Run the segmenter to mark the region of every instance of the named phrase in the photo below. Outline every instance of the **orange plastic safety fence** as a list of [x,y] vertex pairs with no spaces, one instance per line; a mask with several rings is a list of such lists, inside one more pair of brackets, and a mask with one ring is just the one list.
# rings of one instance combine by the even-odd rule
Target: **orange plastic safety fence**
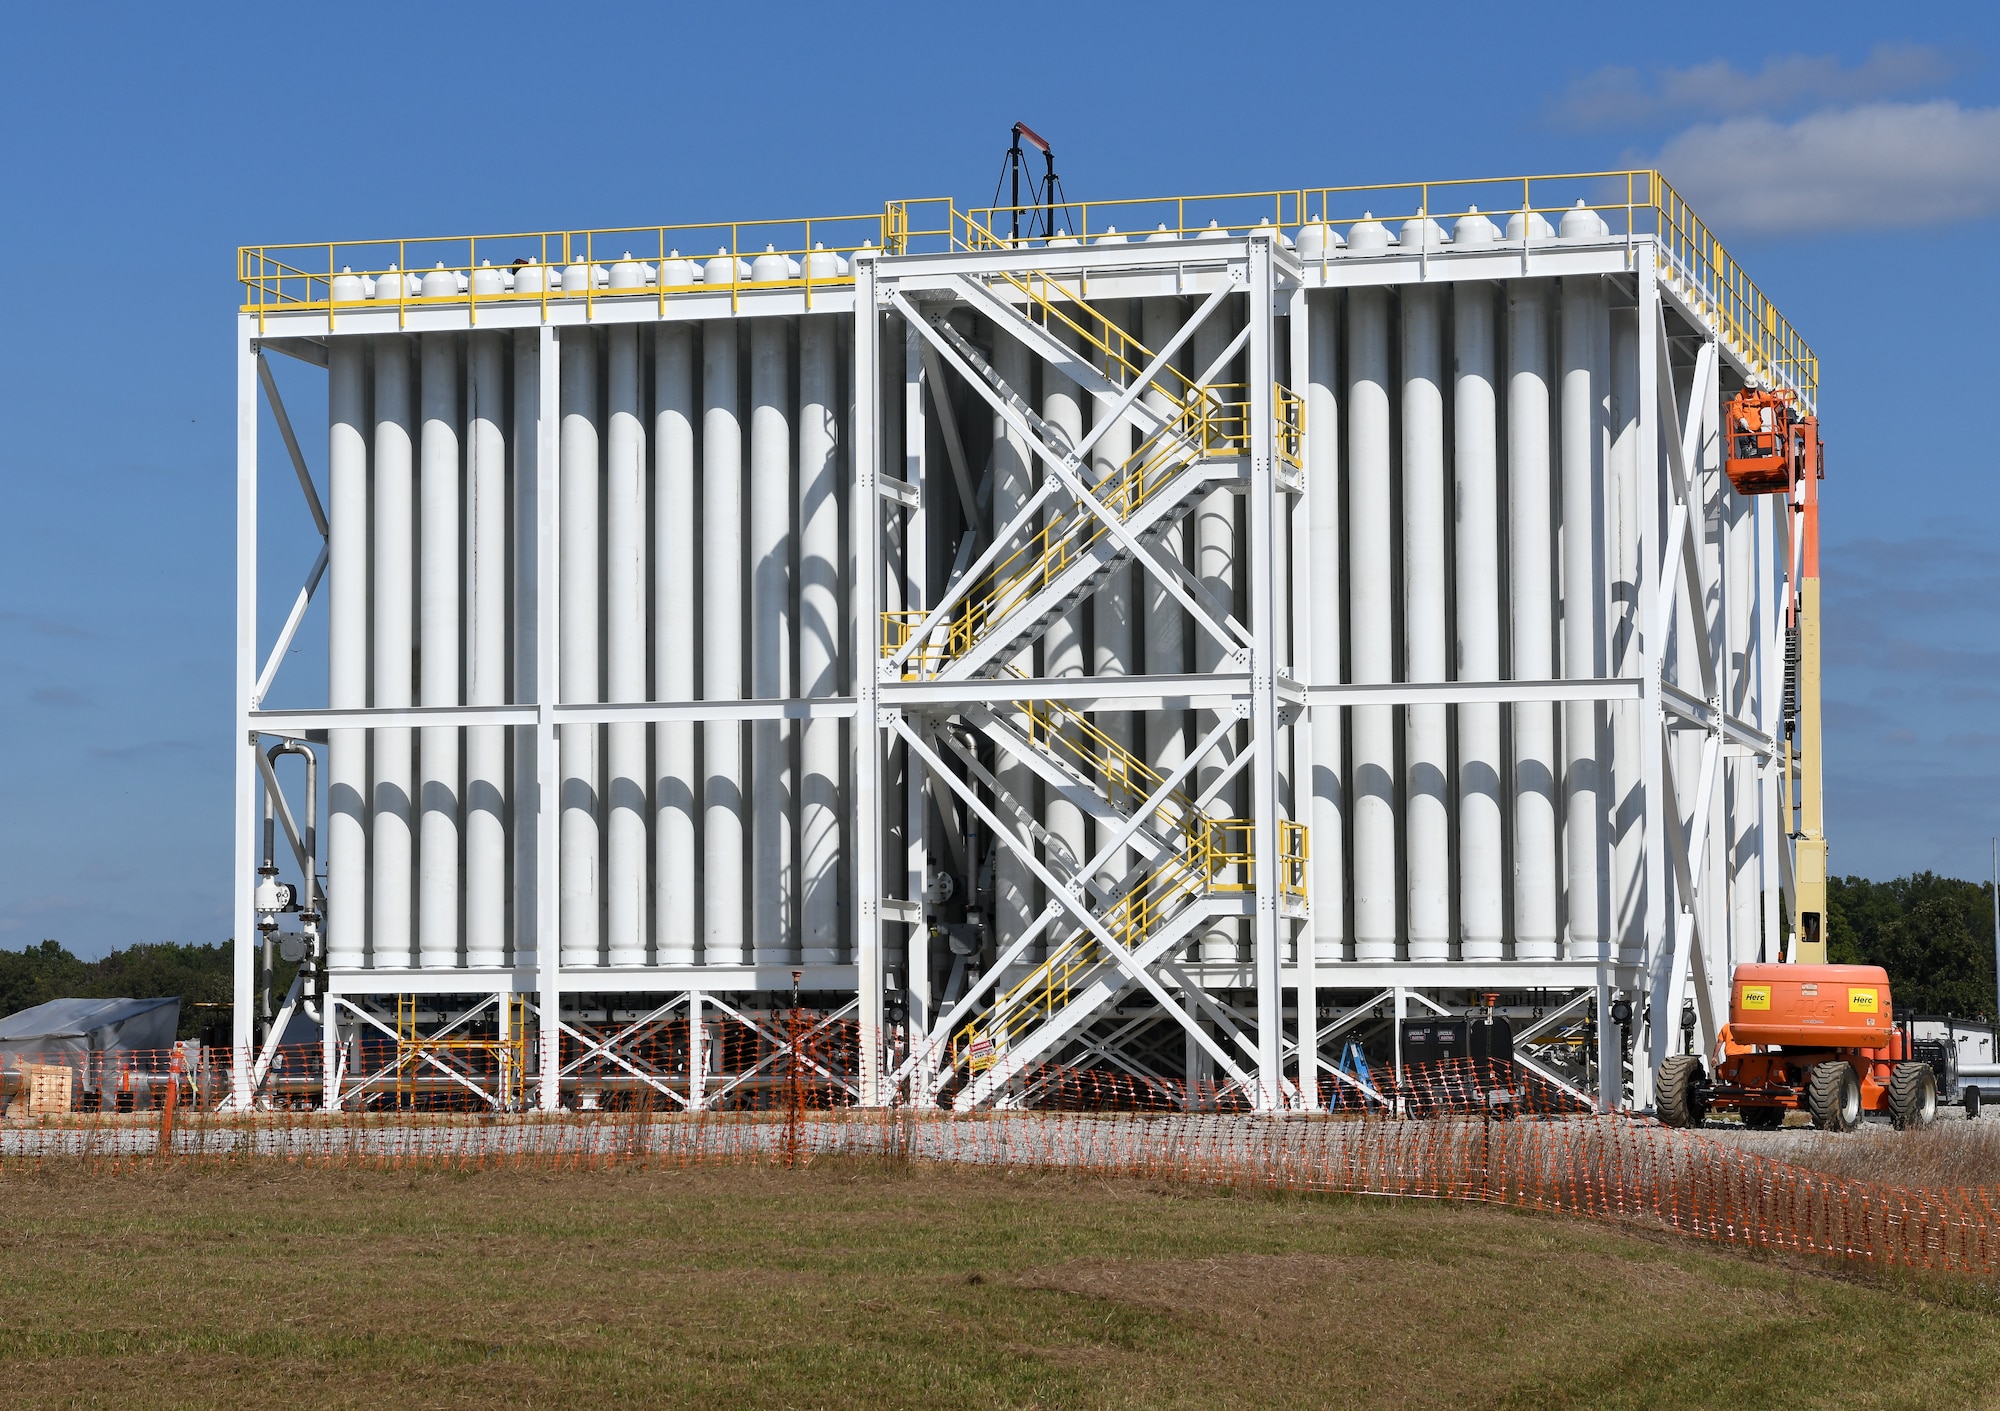
[[230,1111],[227,1064],[201,1072],[186,1057],[46,1055],[77,1075],[67,1112],[27,1112],[31,1072],[12,1054],[0,1062],[8,1116],[0,1125],[0,1178],[55,1164],[109,1174],[169,1164],[198,1167],[270,1162],[329,1168],[589,1169],[634,1164],[752,1163],[794,1166],[829,1155],[1110,1175],[1305,1192],[1480,1202],[1668,1230],[1719,1243],[1893,1268],[2000,1277],[2000,1217],[1991,1188],[1918,1189],[1832,1176],[1643,1118],[1592,1113],[1570,1093],[1504,1066],[1465,1061],[1410,1072],[1404,1084],[1324,1112],[1254,1113],[1241,1091],[1096,1069],[1047,1068],[1029,1076],[1010,1111],[955,1112],[948,1091],[934,1105],[863,1108],[851,1105],[852,1031],[803,1015],[779,1018],[768,1036],[780,1059],[759,1069],[748,1045],[732,1074],[705,1075],[705,1088],[754,1071],[771,1082],[726,1090],[718,1107],[691,1108],[685,1092],[634,1083],[617,1102],[573,1084],[556,1112],[381,1103],[332,1111],[278,1107]]

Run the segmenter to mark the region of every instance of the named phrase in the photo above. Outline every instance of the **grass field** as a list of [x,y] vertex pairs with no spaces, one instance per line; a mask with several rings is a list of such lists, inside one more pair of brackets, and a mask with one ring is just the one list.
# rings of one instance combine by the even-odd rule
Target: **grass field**
[[820,1164],[810,1170],[465,1174],[187,1172],[91,1179],[57,1172],[0,1184],[0,1403],[12,1407],[764,1407],[1513,1407],[1950,1408],[2000,1404],[2000,1317],[1962,1294],[1950,1307],[1884,1287],[1657,1239],[1492,1209],[1191,1190],[1142,1183]]

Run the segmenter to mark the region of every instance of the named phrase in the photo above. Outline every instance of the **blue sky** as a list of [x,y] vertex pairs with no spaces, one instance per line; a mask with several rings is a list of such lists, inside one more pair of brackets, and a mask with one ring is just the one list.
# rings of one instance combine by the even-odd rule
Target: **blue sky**
[[[218,940],[227,934],[234,247],[242,243],[864,212],[897,195],[989,196],[1008,124],[1024,119],[1054,140],[1069,195],[1082,198],[1572,170],[1658,161],[1822,355],[1829,459],[1827,549],[1830,824],[1835,870],[1886,878],[1918,867],[1981,877],[2000,818],[2000,565],[1988,542],[2000,498],[1988,425],[2000,294],[1985,270],[2000,200],[2000,20],[1991,6],[1768,6],[1749,27],[1733,5],[1684,15],[1605,5],[1359,7],[790,5],[560,8],[480,6],[22,7],[0,49],[0,128],[9,134],[0,264],[12,272],[0,368],[0,946],[56,937],[86,956],[140,940]],[[311,459],[324,461],[323,414],[310,377],[282,369]],[[270,495],[273,543],[311,533],[294,500]],[[298,567],[277,562],[263,589],[281,615]],[[309,634],[294,692],[313,682]]]

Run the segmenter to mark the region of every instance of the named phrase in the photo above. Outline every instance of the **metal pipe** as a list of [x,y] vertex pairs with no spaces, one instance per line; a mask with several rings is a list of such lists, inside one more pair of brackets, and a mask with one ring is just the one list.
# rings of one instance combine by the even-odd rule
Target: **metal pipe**
[[[466,614],[465,699],[472,706],[495,706],[507,703],[508,483],[505,425],[506,391],[506,334],[487,332],[470,336],[467,383],[466,552],[465,578]],[[464,819],[465,877],[465,954],[468,967],[491,968],[504,964],[507,938],[507,824],[506,729],[499,727],[473,727],[466,731]]]
[[[460,705],[461,671],[460,615],[462,610],[458,356],[457,335],[429,332],[421,336],[421,511],[419,663],[423,706]],[[421,733],[418,928],[419,959],[424,968],[451,968],[458,962],[460,854],[459,811],[460,737],[457,727],[425,727]]]
[[[1333,293],[1308,298],[1308,361],[1305,410],[1310,554],[1303,579],[1312,600],[1310,654],[1311,684],[1338,684],[1343,680],[1342,525],[1340,463],[1339,308]],[[1324,706],[1314,712],[1311,746],[1313,755],[1310,816],[1312,928],[1318,961],[1341,962],[1346,954],[1346,836],[1347,810],[1344,741],[1345,710]]]
[[[655,696],[664,700],[693,700],[697,693],[695,367],[692,330],[688,324],[670,323],[658,327],[655,348],[655,548],[654,589]],[[662,965],[692,965],[698,960],[697,777],[696,725],[684,721],[655,724],[656,896],[657,956]]]
[[[1394,678],[1389,358],[1390,350],[1387,293],[1379,288],[1356,289],[1349,295],[1348,424],[1349,445],[1348,538],[1351,676],[1356,683],[1387,683]],[[1397,936],[1396,854],[1398,826],[1395,769],[1395,707],[1363,705],[1352,710],[1353,872],[1355,955],[1361,961],[1395,959]]]
[[[375,430],[373,496],[374,553],[373,634],[373,705],[381,709],[412,705],[414,668],[413,535],[414,502],[409,340],[399,335],[380,336],[375,345]],[[404,726],[373,730],[373,791],[370,848],[372,951],[376,968],[408,968],[412,962],[412,731]]]
[[[702,551],[703,697],[711,701],[743,698],[744,571],[742,434],[738,406],[738,339],[733,320],[715,319],[703,324]],[[749,961],[744,912],[744,787],[741,725],[731,722],[712,722],[702,726],[705,781],[704,882],[704,960],[710,964]]]
[[[367,347],[363,339],[333,339],[329,349],[329,474],[328,705],[337,710],[368,706],[370,499]],[[365,964],[368,923],[368,731],[344,729],[329,731],[327,951],[330,968],[357,969]]]
[[[1402,528],[1404,596],[1405,679],[1415,682],[1435,682],[1447,679],[1446,513],[1442,334],[1437,290],[1413,285],[1402,293]],[[1441,960],[1449,957],[1451,869],[1447,706],[1412,705],[1405,708],[1405,827],[1408,955],[1411,960]]]
[[[844,637],[840,600],[840,433],[837,397],[838,324],[834,315],[807,315],[799,323],[799,694],[812,699],[840,694],[840,645]],[[841,722],[832,718],[805,721],[800,733],[800,962],[807,965],[831,964],[839,959],[841,927],[839,872],[841,851]]]
[[[793,507],[788,323],[782,319],[756,319],[750,325],[751,416],[749,529],[751,622],[751,695],[764,700],[792,695],[791,523]],[[752,958],[756,963],[782,965],[795,960],[792,847],[795,795],[789,723],[772,719],[751,725],[752,828]]]
[[[604,530],[606,698],[613,701],[643,701],[647,694],[647,492],[645,432],[641,419],[638,327],[620,324],[607,330],[608,419],[606,445]],[[648,954],[648,788],[647,727],[640,723],[617,723],[606,727],[606,960],[612,966],[645,965]]]
[[[1508,440],[1510,613],[1513,680],[1545,680],[1553,678],[1553,606],[1549,429],[1550,411],[1545,290],[1539,283],[1521,280],[1510,287]],[[1517,960],[1552,960],[1557,954],[1557,869],[1553,706],[1524,702],[1513,707],[1514,773],[1514,929]]]
[[[1489,284],[1468,282],[1454,285],[1454,430],[1457,675],[1462,680],[1491,681],[1501,678],[1501,617],[1499,495],[1494,292]],[[1458,707],[1459,779],[1459,952],[1464,960],[1494,960],[1503,957],[1505,918],[1501,714],[1498,704],[1467,703]]]
[[[600,700],[599,633],[600,456],[596,330],[572,327],[560,330],[560,384],[560,697],[566,705]],[[566,724],[560,728],[560,955],[563,966],[592,966],[600,963],[600,797],[598,791],[598,726]]]

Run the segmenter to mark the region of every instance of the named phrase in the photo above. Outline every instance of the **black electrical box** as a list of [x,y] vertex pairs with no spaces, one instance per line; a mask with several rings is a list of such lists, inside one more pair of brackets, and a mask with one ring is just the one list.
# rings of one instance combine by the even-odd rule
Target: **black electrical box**
[[1511,1062],[1514,1056],[1511,1024],[1504,1015],[1492,1015],[1470,1019],[1470,1053],[1473,1058],[1501,1062]]
[[1460,1017],[1431,1016],[1420,1018],[1406,1018],[1401,1021],[1402,1047],[1402,1061],[1405,1067],[1460,1059],[1470,1056],[1468,1021]]

